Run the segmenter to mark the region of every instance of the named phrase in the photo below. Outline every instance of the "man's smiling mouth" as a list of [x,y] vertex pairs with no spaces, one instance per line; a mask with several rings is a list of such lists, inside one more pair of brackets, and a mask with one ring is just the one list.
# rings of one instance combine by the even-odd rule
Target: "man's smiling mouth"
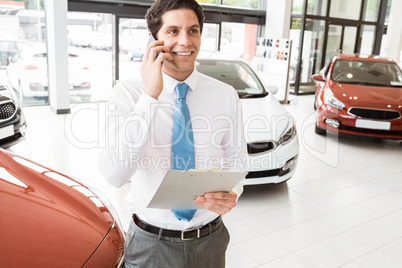
[[187,56],[191,54],[193,52],[173,52],[176,54],[182,56]]

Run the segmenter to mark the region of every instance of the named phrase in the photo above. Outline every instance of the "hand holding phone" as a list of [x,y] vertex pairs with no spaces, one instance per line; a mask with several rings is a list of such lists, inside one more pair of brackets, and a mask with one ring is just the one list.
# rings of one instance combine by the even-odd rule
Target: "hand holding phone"
[[[148,46],[153,42],[157,40],[154,36],[154,35],[151,34],[149,37],[149,39],[147,45]],[[163,52],[164,51],[158,52],[157,53],[155,59],[159,56],[160,53]],[[163,62],[162,63],[163,65]]]
[[169,48],[165,47],[163,41],[157,41],[153,35],[150,35],[149,38],[142,64],[140,69],[143,80],[144,86],[144,93],[156,99],[157,99],[162,92],[163,88],[163,83],[162,72],[163,60],[166,59],[171,60],[171,55],[168,53],[161,55],[162,49],[169,52]]

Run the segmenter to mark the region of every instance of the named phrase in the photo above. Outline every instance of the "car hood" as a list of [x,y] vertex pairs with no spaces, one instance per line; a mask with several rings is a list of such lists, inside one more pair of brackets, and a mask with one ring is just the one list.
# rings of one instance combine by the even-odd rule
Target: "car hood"
[[331,87],[334,96],[344,103],[348,103],[352,106],[356,106],[357,102],[359,107],[366,107],[382,109],[398,109],[402,102],[402,87],[380,87],[360,85],[333,83]]
[[243,123],[245,135],[245,139],[247,143],[271,140],[278,141],[279,139],[286,129],[289,123],[289,118],[288,114],[279,102],[270,93],[268,96],[261,98],[253,98],[241,99],[243,119]]
[[103,206],[101,201],[87,187],[68,177],[3,150],[0,151],[0,250],[2,257],[2,263],[7,266],[7,260],[13,265],[24,266],[31,262],[33,266],[39,266],[44,264],[49,267],[81,267],[98,247],[112,226],[113,220],[108,210]]

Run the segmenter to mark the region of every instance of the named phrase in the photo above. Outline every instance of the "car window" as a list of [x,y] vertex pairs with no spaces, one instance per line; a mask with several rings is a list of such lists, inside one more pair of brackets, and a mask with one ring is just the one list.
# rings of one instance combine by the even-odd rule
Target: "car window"
[[12,59],[12,62],[18,62],[21,58],[21,53],[19,52],[17,52]]
[[359,84],[378,86],[402,86],[402,75],[401,71],[398,66],[394,63],[390,62],[360,61],[337,60],[334,64],[331,75],[331,79],[336,82],[342,83]]
[[235,88],[238,93],[240,98],[260,97],[268,95],[263,85],[254,72],[247,64],[241,61],[210,60],[197,60],[196,67],[199,72],[212,77],[230,85]]

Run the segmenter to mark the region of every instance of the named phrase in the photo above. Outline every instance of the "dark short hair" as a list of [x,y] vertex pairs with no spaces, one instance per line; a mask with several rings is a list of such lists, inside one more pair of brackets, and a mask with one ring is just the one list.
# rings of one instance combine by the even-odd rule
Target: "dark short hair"
[[189,9],[194,11],[197,16],[200,27],[200,32],[202,32],[203,27],[204,15],[202,7],[194,0],[156,0],[147,11],[145,18],[147,22],[148,29],[156,38],[156,36],[162,25],[162,17],[164,13],[171,10],[184,9]]

